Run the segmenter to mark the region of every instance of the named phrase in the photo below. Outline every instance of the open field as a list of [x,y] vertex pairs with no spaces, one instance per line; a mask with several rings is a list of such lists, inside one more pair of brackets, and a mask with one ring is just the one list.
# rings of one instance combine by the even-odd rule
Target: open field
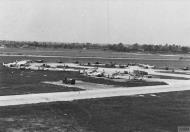
[[189,69],[188,71],[174,71],[168,70],[170,71],[160,71],[158,72],[164,73],[177,74],[186,75],[190,75]]
[[[52,102],[54,99],[61,102],[44,103],[36,102],[41,104],[34,104],[0,107],[0,131],[11,132],[37,131],[42,132],[105,132],[173,132],[177,131],[177,126],[189,126],[190,119],[189,115],[190,103],[190,93],[188,90],[189,78],[181,77],[184,75],[179,75],[175,77],[175,74],[168,74],[172,76],[166,76],[167,73],[156,73],[162,75],[155,75],[162,80],[172,84],[171,86],[165,85],[156,87],[152,86],[152,93],[150,89],[135,91],[135,86],[148,85],[153,85],[158,84],[157,79],[152,83],[143,81],[120,82],[116,82],[105,79],[101,79],[82,76],[75,72],[62,72],[19,70],[5,68],[0,65],[0,91],[1,99],[6,96],[1,95],[29,94],[27,95],[18,95],[28,98],[22,101],[27,102],[31,95],[31,93],[41,93],[36,100],[42,95],[48,95],[47,97],[42,97],[45,102]],[[91,54],[87,51],[83,52],[79,55],[86,56],[83,58],[62,57],[12,56],[0,56],[0,63],[5,62],[5,63],[12,62],[16,60],[31,59],[33,60],[42,59],[46,61],[55,62],[60,60],[64,62],[73,62],[78,61],[83,63],[100,61],[104,63],[113,61],[120,64],[135,63],[140,63],[154,65],[161,67],[167,66],[179,68],[189,65],[190,60],[179,60],[178,55],[170,56],[144,55],[144,60],[139,58],[143,55],[133,54],[129,54],[128,58],[136,57],[136,59],[132,59],[120,58],[127,56],[123,52],[122,55],[113,53],[114,58],[108,59],[110,53],[106,52],[104,57],[104,53],[95,52]],[[87,91],[73,87],[70,88],[58,85],[46,84],[40,83],[45,81],[56,82],[64,78],[65,77],[74,77],[82,81],[87,82],[94,83],[110,85],[110,86],[125,87],[134,86],[131,91],[122,92],[123,88],[115,92],[106,92],[98,95],[106,98],[87,99],[68,102],[64,102],[58,99],[63,97],[60,92],[66,93],[66,91],[77,91],[74,93],[82,93]],[[78,55],[73,53],[75,51],[64,51],[45,52],[44,50],[43,55],[68,56],[71,54],[76,57]],[[21,53],[15,50],[16,54],[34,53],[34,55],[42,55],[40,51],[22,51],[26,53]],[[56,97],[56,93],[52,93],[48,94],[47,92],[56,92],[61,95]],[[163,90],[169,93],[155,93]],[[168,92],[165,87],[169,88],[169,91],[179,91],[177,92]],[[119,94],[123,97],[110,97]],[[98,58],[99,56],[95,53],[99,53],[102,58]],[[70,96],[68,99],[75,98],[74,96]],[[183,91],[185,87],[187,91]],[[88,57],[88,54],[93,56]]]
[[[183,77],[177,77],[173,76],[159,75],[152,75],[153,78],[165,79],[169,79],[180,80],[190,80],[189,78]],[[165,73],[165,72],[164,71],[164,73]],[[181,75],[181,74],[180,73],[180,75]]]
[[[23,94],[42,93],[57,92],[76,91],[84,89],[85,88],[78,88],[74,85],[71,87],[56,85],[50,84],[52,83],[47,84],[41,83],[45,81],[48,82],[55,82],[64,79],[65,77],[74,78],[81,81],[86,82],[100,84],[104,85],[107,87],[113,88],[121,87],[126,88],[131,87],[146,86],[163,85],[168,84],[161,80],[154,80],[154,79],[150,81],[142,80],[119,81],[116,81],[111,79],[101,78],[97,78],[86,76],[81,75],[77,72],[69,72],[47,71],[39,71],[23,70],[11,69],[3,67],[2,64],[4,62],[6,63],[15,61],[16,60],[33,59],[31,60],[43,59],[46,61],[55,62],[60,59],[64,62],[68,62],[79,61],[87,62],[87,60],[80,59],[73,60],[73,58],[63,58],[65,59],[58,57],[53,58],[39,57],[34,57],[14,56],[1,56],[0,61],[1,62],[0,67],[0,95],[14,95]],[[159,73],[155,74],[157,75],[153,75],[153,77],[163,79],[169,79],[188,80],[189,78],[174,75],[171,76]],[[91,87],[87,88],[85,89],[91,89]],[[148,70],[148,72],[151,71],[152,73],[152,70]],[[159,60],[155,60],[158,62],[159,64]],[[92,61],[91,62],[95,60],[91,59]],[[117,59],[114,61],[118,61]],[[89,62],[90,60],[90,59],[88,59]],[[123,63],[125,62],[120,61]]]
[[[58,81],[63,79],[66,77],[71,78],[75,78],[76,80],[80,80],[86,82],[98,83],[99,84],[113,85],[117,88],[118,87],[129,87],[144,86],[161,85],[165,85],[166,83],[159,81],[152,81],[138,80],[134,80],[122,82],[120,82],[108,79],[100,78],[96,78],[80,75],[79,72],[69,72],[49,71],[39,71],[25,70],[21,70],[6,68],[2,66],[3,61],[5,63],[17,60],[22,60],[27,58],[23,57],[15,57],[9,56],[11,57],[1,57],[0,63],[0,95],[8,95],[25,94],[38,93],[59,92],[72,91],[81,90],[80,88],[76,88],[74,85],[70,88],[56,85],[46,84],[42,84],[43,81]],[[32,59],[36,60],[41,58],[35,58],[29,57],[26,59]]]
[[[144,64],[154,65],[160,68],[162,68],[168,66],[171,68],[182,68],[186,66],[189,66],[190,60],[186,60],[172,59],[168,58],[164,59],[160,58],[161,59],[146,59],[146,57],[142,58],[135,58],[135,60],[132,54],[132,57],[122,58],[116,58],[118,57],[113,58],[109,58],[91,57],[77,57],[75,56],[79,56],[78,54],[74,53],[75,57],[64,56],[39,56],[33,55],[35,56],[16,55],[8,55],[4,56],[0,55],[0,61],[5,63],[12,62],[16,60],[30,59],[34,60],[39,59],[44,59],[45,61],[52,62],[58,61],[67,62],[74,62],[78,61],[80,63],[86,63],[91,62],[91,63],[95,62],[106,63],[114,62],[112,63],[122,64],[135,63],[139,63]],[[152,56],[157,56],[158,55],[154,55]],[[141,53],[140,56],[142,57]],[[149,55],[151,56],[153,55]]]
[[44,81],[49,80],[53,81],[57,80],[57,78],[61,79],[68,75],[70,73],[66,73],[63,75],[60,73],[55,74],[55,73],[50,72],[38,71],[22,70],[18,70],[5,68],[1,66],[0,75],[0,95],[8,95],[23,94],[40,93],[57,92],[72,91],[76,91],[81,90],[81,89],[73,87],[69,88],[68,87],[58,86],[47,84],[42,84],[41,81]]
[[5,49],[0,49],[0,53],[2,54],[6,54],[11,55],[11,54],[16,55],[34,55],[51,56],[61,56],[78,57],[91,57],[108,58],[136,58],[153,59],[179,59],[179,57],[190,57],[190,55],[186,54],[165,55],[161,54],[155,54],[137,53],[120,52],[108,51],[106,49],[106,51],[98,49],[99,50],[91,49],[87,50],[75,49],[38,49],[30,49],[12,48],[3,48]]
[[47,103],[32,105],[11,106],[7,107],[1,107],[0,112],[0,131],[38,131],[43,132],[52,131],[57,132],[61,131],[63,132],[69,129],[69,132],[74,132],[78,131],[83,132],[146,132],[173,132],[177,131],[177,126],[189,126],[190,119],[189,114],[190,116],[190,101],[190,92],[184,91],[186,92],[175,92],[167,93],[155,94],[155,96],[147,95],[142,96],[120,97],[97,99],[85,100],[70,102],[65,102]]
[[11,95],[21,94],[42,93],[55,92],[74,91],[81,90],[80,88],[76,88],[74,84],[73,87],[66,87],[55,85],[41,83],[44,81],[58,81],[65,78],[66,77],[74,78],[78,80],[82,80],[83,81],[96,83],[100,84],[115,85],[116,88],[120,86],[127,87],[143,86],[160,85],[165,85],[166,83],[155,81],[149,82],[138,80],[131,81],[125,82],[117,82],[109,80],[98,78],[86,77],[74,72],[66,72],[46,71],[36,71],[24,70],[10,69],[2,67],[0,68],[2,68],[0,72],[0,95]]

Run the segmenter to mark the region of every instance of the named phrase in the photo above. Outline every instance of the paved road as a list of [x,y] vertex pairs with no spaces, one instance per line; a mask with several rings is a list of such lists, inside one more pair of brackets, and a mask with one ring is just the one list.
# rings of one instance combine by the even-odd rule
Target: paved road
[[163,92],[180,91],[190,90],[190,81],[178,80],[175,84],[171,85],[153,86],[139,87],[125,88],[121,88],[105,89],[91,90],[87,91],[67,92],[48,93],[36,94],[19,95],[7,96],[0,96],[0,106],[18,105],[25,104],[29,104],[47,102],[65,101],[69,101],[85,99],[100,98],[109,97],[124,96],[128,96],[142,94],[159,93]]

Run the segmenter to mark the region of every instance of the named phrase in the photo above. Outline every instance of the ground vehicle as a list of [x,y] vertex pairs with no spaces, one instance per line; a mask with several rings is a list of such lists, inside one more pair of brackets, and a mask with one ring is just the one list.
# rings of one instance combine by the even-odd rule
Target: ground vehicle
[[62,82],[66,84],[69,84],[74,85],[76,81],[74,80],[76,79],[67,78],[67,77],[63,79]]

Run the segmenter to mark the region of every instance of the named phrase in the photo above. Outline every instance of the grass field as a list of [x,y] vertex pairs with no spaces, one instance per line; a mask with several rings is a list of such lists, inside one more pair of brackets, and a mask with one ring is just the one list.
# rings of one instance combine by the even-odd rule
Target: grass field
[[16,130],[19,131],[33,131],[48,132],[52,131],[56,132],[65,131],[69,128],[69,132],[136,132],[176,132],[178,126],[189,126],[190,118],[190,92],[172,92],[170,93],[164,93],[158,94],[154,97],[147,95],[143,97],[136,96],[126,97],[119,97],[99,99],[84,100],[71,102],[65,102],[47,103],[32,105],[28,105],[5,107],[0,108],[0,131]]
[[[0,131],[5,132],[25,132],[29,131],[34,132],[34,131],[41,132],[113,132],[177,132],[177,126],[190,126],[190,91],[186,91],[184,92],[175,92],[155,94],[156,96],[147,95],[141,96],[119,97],[99,99],[81,100],[70,102],[63,102],[47,103],[27,105],[14,106],[0,107]],[[56,81],[60,80],[66,76],[71,77],[79,78],[84,81],[104,83],[108,84],[115,83],[115,85],[136,86],[144,84],[146,82],[130,82],[123,84],[119,82],[112,82],[103,80],[99,80],[78,75],[78,73],[63,72],[57,72],[18,70],[4,68],[0,64],[0,95],[21,94],[44,92],[54,92],[80,90],[82,89],[73,88],[69,89],[63,87],[39,83],[42,81]],[[149,64],[159,66],[167,66],[179,68],[189,65],[189,60],[178,60],[176,56],[160,56],[162,57],[172,59],[170,60],[150,60],[134,59],[136,60],[128,59],[114,59],[82,58],[78,59],[74,58],[50,57],[34,57],[12,56],[0,56],[0,63],[5,62],[5,63],[12,62],[16,60],[31,59],[35,60],[38,59],[42,59],[53,62],[60,60],[64,62],[75,62],[73,61],[86,62],[114,62],[122,64],[138,62],[137,63]],[[69,51],[59,51],[57,52],[45,52],[42,54],[68,55],[78,56],[78,52],[74,53]],[[98,54],[108,58],[111,53],[106,52],[105,54],[96,52],[91,54],[86,51],[85,55],[95,56]],[[18,54],[24,54],[24,52],[37,54],[41,55],[41,52],[25,51],[18,53],[21,51],[13,50]],[[145,55],[144,58],[158,58],[157,55]],[[112,56],[121,57],[120,53],[115,53],[113,52]],[[132,56],[128,56],[124,53],[121,53],[124,56],[131,57],[138,56],[140,55],[130,54]]]
[[162,75],[152,75],[153,78],[165,79],[169,79],[182,80],[190,80],[189,78],[181,77],[170,76]]
[[75,88],[74,86],[70,88],[61,86],[58,86],[47,84],[40,83],[43,81],[47,81],[47,80],[51,81],[55,81],[63,79],[64,77],[69,75],[71,73],[61,73],[57,72],[57,73],[54,72],[38,71],[22,70],[10,69],[2,67],[0,69],[0,95],[12,95],[21,94],[40,93],[56,92],[75,91],[81,90],[83,89]]
[[183,72],[179,71],[173,71],[167,70],[169,71],[157,71],[161,73],[166,73],[177,74],[186,75],[190,75],[189,70],[188,72],[182,71]]
[[[86,63],[91,62],[91,63],[95,62],[106,63],[114,62],[118,64],[138,63],[153,65],[158,66],[156,67],[162,68],[167,66],[171,68],[182,68],[188,66],[189,66],[190,61],[189,59],[185,60],[181,60],[180,61],[179,56],[161,56],[153,54],[149,55],[139,54],[138,55],[130,53],[120,53],[116,52],[116,53],[109,52],[104,54],[104,52],[98,53],[97,51],[96,55],[93,55],[93,52],[88,51],[87,54],[85,51],[85,55],[80,55],[82,54],[78,53],[80,51],[74,52],[75,51],[71,52],[64,51],[60,53],[54,52],[53,53],[55,56],[50,56],[52,53],[50,52],[45,52],[43,51],[39,53],[39,52],[36,53],[32,51],[27,51],[26,55],[27,54],[31,54],[29,53],[31,52],[36,55],[40,55],[44,54],[49,56],[49,57],[35,57],[19,56],[21,55],[15,56],[1,56],[0,54],[0,61],[3,62],[11,62],[16,60],[31,59],[35,60],[38,59],[43,59],[47,61],[55,62],[56,61],[71,62],[75,62],[77,61],[81,63]],[[84,58],[76,58],[79,57],[81,56]],[[16,52],[15,50],[16,54],[19,54]]]
[[110,80],[106,79],[89,77],[81,75],[77,72],[66,72],[46,71],[39,71],[23,70],[11,69],[0,66],[0,95],[11,95],[22,94],[39,93],[58,92],[73,91],[77,91],[82,89],[76,88],[74,84],[71,88],[66,87],[47,84],[41,83],[44,81],[58,81],[64,79],[65,77],[77,79],[75,80],[81,80],[87,82],[91,82],[101,84],[113,85],[117,87],[122,86],[127,88],[128,87],[142,86],[161,85],[166,85],[166,83],[162,82],[147,82],[143,80],[135,80],[124,82],[117,82]]
[[[66,77],[74,78],[79,80],[96,83],[103,84],[111,85],[129,87],[140,86],[159,85],[163,85],[167,83],[159,82],[153,82],[139,81],[117,82],[105,79],[95,78],[82,76],[78,73],[74,72],[61,72],[41,71],[19,70],[10,69],[2,67],[2,62],[7,63],[12,62],[16,60],[20,60],[29,59],[33,60],[42,59],[49,62],[55,62],[59,60],[63,61],[64,62],[73,62],[78,61],[83,63],[100,61],[98,62],[110,62],[125,63],[125,64],[133,62],[133,60],[125,60],[115,59],[111,60],[107,59],[89,58],[82,58],[78,59],[74,58],[48,57],[40,57],[8,56],[1,56],[0,59],[0,95],[24,94],[33,93],[57,92],[59,92],[81,90],[81,89],[74,88],[70,88],[59,86],[52,85],[48,84],[43,84],[40,82],[45,81],[58,81],[63,79]],[[66,54],[70,55],[73,51],[65,50],[67,51],[54,51],[53,53],[57,55],[59,55],[59,53]],[[51,52],[39,51],[34,52],[32,51],[27,50],[27,53],[46,53],[51,54]],[[18,49],[15,49],[14,52],[18,52]],[[92,55],[88,52],[85,53],[90,55]],[[26,53],[26,50],[22,51]],[[107,54],[109,53],[105,53],[105,57]],[[11,50],[11,51],[13,52],[12,48]],[[99,54],[102,55],[103,53]],[[77,54],[74,55],[77,56]]]
[[98,49],[97,50],[93,49],[84,50],[80,49],[30,49],[12,48],[3,48],[5,49],[0,49],[0,53],[3,54],[3,53],[8,54],[26,55],[39,55],[56,56],[62,56],[79,57],[95,57],[112,58],[136,58],[153,59],[179,59],[179,57],[183,57],[186,58],[190,56],[190,55],[186,54],[165,55],[161,54],[155,54],[137,53],[120,52],[116,52],[107,50],[106,51]]

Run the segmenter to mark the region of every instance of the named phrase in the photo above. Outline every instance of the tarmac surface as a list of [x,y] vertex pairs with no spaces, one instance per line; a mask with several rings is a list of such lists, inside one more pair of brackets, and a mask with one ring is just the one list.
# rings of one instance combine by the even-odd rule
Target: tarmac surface
[[137,87],[127,88],[122,87],[118,88],[104,89],[91,90],[72,92],[60,92],[50,93],[32,94],[20,95],[4,96],[0,96],[0,106],[19,105],[28,104],[41,103],[48,102],[65,101],[69,101],[86,99],[99,98],[111,97],[122,96],[129,96],[145,94],[157,93],[168,92],[177,91],[181,91],[190,90],[190,81],[188,80],[168,80],[169,84],[170,85],[154,86]]

